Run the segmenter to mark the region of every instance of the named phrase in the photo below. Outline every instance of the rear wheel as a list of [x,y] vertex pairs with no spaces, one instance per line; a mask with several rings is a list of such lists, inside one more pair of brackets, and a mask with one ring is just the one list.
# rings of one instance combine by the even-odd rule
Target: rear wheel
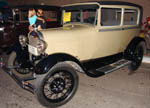
[[143,57],[144,53],[144,50],[145,44],[146,43],[142,42],[137,45],[136,50],[135,48],[131,56],[132,58],[132,60],[130,61],[132,61],[130,65],[128,66],[129,70],[134,71],[138,69],[142,62]]
[[58,107],[66,103],[73,97],[77,90],[78,86],[78,74],[77,76],[76,72],[73,67],[66,63],[59,63],[57,64],[49,70],[47,74],[37,76],[35,87],[36,88],[35,93],[36,96],[38,101],[44,106],[47,107]]

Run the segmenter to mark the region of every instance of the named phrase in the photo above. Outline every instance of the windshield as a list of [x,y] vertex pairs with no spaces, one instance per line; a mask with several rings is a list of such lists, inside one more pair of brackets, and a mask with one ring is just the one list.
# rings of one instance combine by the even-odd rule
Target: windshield
[[8,21],[12,21],[13,19],[11,11],[8,9],[0,9],[0,20]]
[[96,17],[96,9],[90,9],[88,10],[71,10],[73,11],[69,10],[68,12],[68,10],[64,12],[63,21],[64,25],[66,23],[79,22],[81,23],[94,24],[92,25],[96,24],[96,19],[95,21]]

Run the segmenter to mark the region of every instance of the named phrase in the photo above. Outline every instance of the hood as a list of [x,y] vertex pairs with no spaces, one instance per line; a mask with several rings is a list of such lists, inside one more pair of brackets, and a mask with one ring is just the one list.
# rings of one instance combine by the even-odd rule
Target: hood
[[69,51],[69,54],[76,54],[77,50],[80,45],[80,43],[87,38],[89,37],[87,36],[92,36],[95,31],[95,27],[93,26],[81,24],[68,24],[64,26],[59,28],[55,28],[44,30],[41,31],[43,35],[44,39],[44,40],[47,44],[48,46],[46,50],[46,52],[47,54],[54,53],[66,52],[67,54]]
[[57,28],[53,28],[42,30],[41,31],[45,39],[46,41],[46,39],[54,36],[55,37],[59,36],[63,37],[68,35],[72,35],[80,33],[81,35],[81,31],[83,34],[84,30],[86,33],[88,29],[89,30],[94,29],[94,26],[89,25],[85,24],[67,24],[62,27]]

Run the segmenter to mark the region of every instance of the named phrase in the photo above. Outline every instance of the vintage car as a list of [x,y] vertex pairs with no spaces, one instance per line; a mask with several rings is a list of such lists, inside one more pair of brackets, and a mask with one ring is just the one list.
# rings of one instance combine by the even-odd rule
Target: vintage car
[[11,46],[17,39],[17,37],[12,35],[15,33],[12,31],[14,26],[13,27],[12,18],[12,14],[11,10],[7,7],[3,7],[1,8],[0,9],[0,50],[2,50],[2,48],[6,48],[7,46]]
[[63,27],[56,28],[44,29],[39,31],[35,28],[33,32],[29,33],[28,37],[22,35],[19,37],[20,47],[19,46],[12,52],[8,61],[8,65],[4,65],[3,68],[12,78],[14,78],[21,87],[32,92],[32,93],[36,95],[37,100],[45,107],[58,107],[66,103],[73,97],[77,90],[78,86],[78,77],[77,72],[80,72],[94,78],[102,76],[112,72],[125,66],[128,66],[131,71],[137,70],[141,64],[143,56],[145,52],[145,41],[143,38],[139,37],[141,21],[142,21],[142,7],[138,5],[131,3],[125,2],[101,1],[96,2],[92,2],[78,3],[66,5],[61,7],[62,13],[62,21]]
[[5,49],[12,46],[18,42],[19,36],[20,35],[27,35],[29,31],[28,28],[29,24],[28,19],[28,10],[32,8],[37,9],[43,9],[45,17],[46,17],[46,22],[47,28],[60,27],[61,25],[60,18],[61,20],[61,14],[60,7],[56,6],[38,5],[17,5],[19,6],[7,7],[0,8],[0,49]]

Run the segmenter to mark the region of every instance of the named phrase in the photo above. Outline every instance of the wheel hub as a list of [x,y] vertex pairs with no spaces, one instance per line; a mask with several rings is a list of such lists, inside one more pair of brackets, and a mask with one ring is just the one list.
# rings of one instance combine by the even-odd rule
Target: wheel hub
[[60,78],[57,78],[53,80],[50,86],[52,92],[56,93],[60,93],[64,90],[65,86],[65,82],[64,79]]

